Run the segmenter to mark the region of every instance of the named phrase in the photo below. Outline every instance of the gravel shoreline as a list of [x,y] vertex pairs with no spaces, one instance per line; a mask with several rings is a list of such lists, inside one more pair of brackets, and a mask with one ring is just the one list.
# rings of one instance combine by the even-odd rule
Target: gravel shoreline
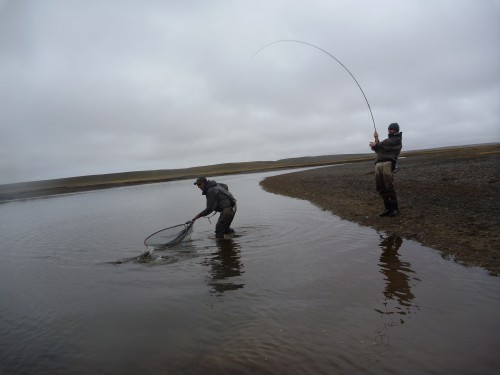
[[345,219],[408,239],[415,240],[424,245],[439,250],[444,258],[454,260],[464,265],[484,267],[491,275],[500,276],[500,177],[500,144],[446,149],[413,156],[409,152],[406,158],[404,152],[399,162],[401,170],[394,177],[401,215],[394,217],[377,217],[383,209],[383,202],[375,190],[374,173],[374,161],[346,164],[269,177],[261,182],[262,187],[270,192],[306,200]]

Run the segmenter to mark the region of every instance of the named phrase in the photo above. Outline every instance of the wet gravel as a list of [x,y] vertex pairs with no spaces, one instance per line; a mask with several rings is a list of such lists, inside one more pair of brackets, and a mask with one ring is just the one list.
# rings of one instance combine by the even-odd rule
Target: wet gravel
[[467,266],[481,266],[492,275],[500,276],[500,197],[500,144],[487,146],[449,149],[430,152],[403,153],[399,163],[400,171],[394,176],[401,214],[395,217],[377,217],[383,209],[383,203],[375,189],[374,162],[361,162],[334,166],[270,177],[261,182],[262,187],[270,192],[308,200],[344,219],[420,242],[424,245],[439,250],[444,258],[451,259]]

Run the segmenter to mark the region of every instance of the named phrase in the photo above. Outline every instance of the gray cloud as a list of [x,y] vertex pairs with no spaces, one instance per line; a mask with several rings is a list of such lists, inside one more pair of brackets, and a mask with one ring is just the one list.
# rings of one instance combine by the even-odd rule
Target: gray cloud
[[180,1],[0,0],[0,183],[136,170],[175,168],[216,163],[276,159],[299,156],[367,152],[373,131],[370,114],[362,95],[354,81],[341,66],[319,50],[297,43],[277,43],[251,56],[267,43],[283,39],[299,39],[318,46],[339,58],[356,77],[368,97],[379,132],[383,134],[388,123],[398,120],[404,133],[404,149],[413,149],[500,141],[498,101],[500,94],[499,2],[495,0],[321,1]]

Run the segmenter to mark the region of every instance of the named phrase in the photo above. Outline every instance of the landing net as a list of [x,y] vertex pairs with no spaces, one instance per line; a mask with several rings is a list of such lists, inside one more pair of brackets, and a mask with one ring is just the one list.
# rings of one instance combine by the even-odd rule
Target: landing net
[[152,247],[158,249],[171,247],[179,243],[185,239],[191,233],[193,228],[194,220],[183,224],[181,224],[167,228],[161,230],[154,233],[149,236],[144,240],[144,244],[149,247]]

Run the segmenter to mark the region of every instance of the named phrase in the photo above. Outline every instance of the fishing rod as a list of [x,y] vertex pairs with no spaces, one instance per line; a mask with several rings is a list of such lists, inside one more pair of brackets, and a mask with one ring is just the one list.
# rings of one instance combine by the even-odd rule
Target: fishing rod
[[[250,62],[261,52],[268,47],[280,43],[296,43],[306,45],[314,48],[324,53],[343,67],[349,74],[355,82],[362,94],[365,100],[369,110],[371,117],[375,133],[377,133],[376,126],[373,114],[368,100],[361,86],[357,80],[348,68],[338,59],[334,55],[322,48],[311,43],[299,40],[291,39],[283,39],[271,42],[261,47],[250,57],[249,62]],[[234,78],[232,84],[229,85],[229,89],[227,91],[223,96],[222,102],[224,98],[228,97],[231,90],[233,90],[235,86],[235,82],[243,75],[243,71],[241,71],[238,76]],[[200,134],[206,129],[208,124],[210,123],[214,116],[212,113],[211,118],[206,120],[204,125],[202,126],[195,139],[199,138]],[[195,141],[191,142],[189,147],[185,154],[189,154],[189,149],[194,146],[194,142]]]
[[324,53],[341,65],[349,74],[353,79],[357,85],[361,92],[365,100],[369,110],[372,120],[373,126],[376,133],[376,127],[374,117],[370,105],[366,96],[361,86],[357,80],[348,68],[338,59],[334,55],[323,49],[311,43],[303,41],[291,39],[286,39],[282,40],[278,40],[267,44],[260,48],[252,55],[251,60],[263,50],[268,47],[275,44],[289,42],[303,44],[315,48],[320,51]]

